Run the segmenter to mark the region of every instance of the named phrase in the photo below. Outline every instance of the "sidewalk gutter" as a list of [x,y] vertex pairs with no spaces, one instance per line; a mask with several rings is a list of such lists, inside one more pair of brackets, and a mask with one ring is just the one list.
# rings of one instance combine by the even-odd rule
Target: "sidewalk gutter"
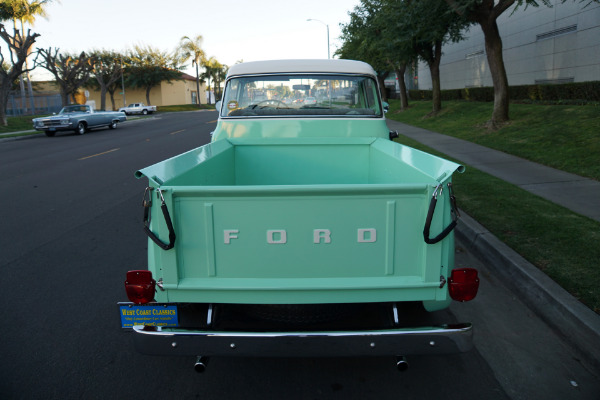
[[584,305],[551,279],[545,274],[514,251],[467,214],[460,210],[461,217],[456,229],[457,238],[468,247],[472,253],[486,263],[507,286],[553,329],[577,352],[577,357],[584,359],[586,363],[597,371],[600,371],[600,316]]

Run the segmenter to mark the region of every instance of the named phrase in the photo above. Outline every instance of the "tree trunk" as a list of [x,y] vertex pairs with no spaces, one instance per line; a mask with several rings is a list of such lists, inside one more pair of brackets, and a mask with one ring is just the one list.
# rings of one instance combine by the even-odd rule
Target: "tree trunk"
[[69,103],[69,95],[66,90],[66,89],[61,87],[60,94],[61,94],[61,98],[62,106],[64,107],[68,105]]
[[440,71],[439,67],[441,59],[441,49],[442,45],[441,41],[436,41],[434,48],[434,55],[433,59],[428,64],[432,81],[432,87],[433,107],[432,114],[438,113],[442,109],[441,96],[441,86]]
[[109,91],[110,101],[111,99],[112,109],[114,111],[118,109],[115,107],[114,92],[115,91]]
[[211,87],[211,78],[209,74],[207,77],[207,86],[206,86],[208,89],[207,99],[207,103],[209,103],[210,105],[211,93],[210,95]]
[[509,120],[509,90],[508,81],[503,59],[503,46],[496,20],[486,20],[482,19],[478,21],[484,33],[486,54],[493,82],[494,92],[494,104],[492,118],[490,122],[492,127],[494,127]]
[[377,78],[378,82],[379,80],[379,85],[381,89],[381,93],[382,101],[387,102],[388,102],[387,93],[386,88],[384,84],[384,79],[379,76]]
[[433,63],[429,65],[432,82],[432,94],[433,106],[432,113],[434,114],[440,111],[442,107],[441,100],[441,89],[439,69],[439,65],[437,63]]
[[105,85],[102,85],[101,88],[100,96],[101,100],[101,105],[100,109],[102,110],[106,110],[106,97],[107,89]]
[[[200,97],[200,89],[199,74],[199,70],[198,63],[196,63],[196,78],[197,94],[196,98],[197,98],[198,105],[200,106],[201,102]],[[210,103],[210,99],[208,103],[209,105]]]
[[2,85],[0,93],[0,120],[3,126],[7,126],[8,125],[6,113],[6,110],[8,99],[10,89],[10,85]]
[[404,110],[408,108],[408,100],[406,84],[404,78],[407,64],[401,64],[399,67],[395,68],[395,72],[398,82],[400,91],[401,109]]
[[[28,89],[28,93],[30,101],[31,115],[35,115],[35,105],[33,92],[30,74],[29,71],[28,63],[28,59],[27,59],[31,53],[33,47],[29,47],[27,50],[27,55],[25,58],[24,62],[25,66],[27,83]],[[21,19],[21,32],[25,33],[23,19]]]
[[385,83],[385,79],[389,73],[387,72],[383,75],[377,74],[377,78],[379,85],[381,89],[381,96],[383,101],[388,102],[387,92],[386,90]]
[[150,92],[152,88],[153,87],[147,87],[146,90],[146,95],[147,105],[151,105],[150,100]]

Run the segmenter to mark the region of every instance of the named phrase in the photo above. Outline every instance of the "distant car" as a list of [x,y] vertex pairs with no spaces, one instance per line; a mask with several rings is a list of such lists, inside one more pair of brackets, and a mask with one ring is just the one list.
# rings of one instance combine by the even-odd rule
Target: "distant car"
[[73,130],[77,134],[81,135],[92,129],[105,126],[111,129],[116,129],[118,123],[126,120],[126,116],[123,112],[103,111],[95,111],[90,105],[70,105],[65,107],[56,115],[46,117],[36,118],[32,120],[34,129],[45,132],[46,136],[53,137],[57,131]]
[[317,101],[315,97],[306,97],[304,101],[304,105],[316,105],[317,103]]
[[157,111],[156,106],[147,106],[143,103],[133,103],[125,107],[120,108],[119,111],[123,112],[127,115],[132,114],[142,114],[144,115],[151,114]]

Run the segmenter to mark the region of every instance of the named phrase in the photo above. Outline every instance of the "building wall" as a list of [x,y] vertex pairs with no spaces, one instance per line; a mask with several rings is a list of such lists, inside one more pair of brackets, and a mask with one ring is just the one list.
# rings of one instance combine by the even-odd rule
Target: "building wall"
[[[152,88],[150,92],[150,101],[151,105],[160,106],[173,105],[192,104],[192,92],[196,92],[196,81],[189,79],[181,79],[170,83],[162,82],[160,86]],[[116,110],[125,104],[138,103],[147,103],[145,89],[138,89],[126,87],[124,97],[121,90],[116,91],[114,97]],[[78,96],[76,96],[78,102],[82,103],[86,102],[94,102],[97,109],[101,108],[101,99],[100,92],[92,89],[82,88]],[[56,82],[52,81],[36,82],[36,90],[50,91],[59,93],[59,89]],[[201,83],[200,90],[200,96],[202,104],[206,104],[206,85]],[[111,111],[112,105],[109,92],[106,95],[106,109]],[[85,93],[88,95],[86,99]]]
[[[585,8],[586,2],[571,1],[561,4],[560,0],[553,0],[554,6],[550,8],[543,5],[536,7],[520,8],[511,16],[512,8],[506,11],[498,20],[498,25],[503,42],[503,54],[509,85],[522,85],[540,83],[558,83],[600,80],[600,4],[594,3]],[[440,68],[442,90],[470,87],[493,86],[485,51],[484,37],[479,25],[473,25],[467,33],[465,41],[444,45]],[[420,62],[418,74],[419,89],[427,90],[432,88],[431,78],[427,64]]]
[[[161,83],[161,92],[163,105],[193,104],[192,99],[192,92],[197,92],[196,81],[194,80],[181,80],[179,81],[175,81],[170,84],[165,82]],[[200,83],[200,100],[202,104],[207,104],[206,95],[206,84]]]

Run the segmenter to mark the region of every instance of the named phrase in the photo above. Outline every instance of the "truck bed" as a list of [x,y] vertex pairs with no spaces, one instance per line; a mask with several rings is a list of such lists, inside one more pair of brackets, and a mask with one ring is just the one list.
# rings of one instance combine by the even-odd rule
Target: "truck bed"
[[[443,284],[453,266],[453,235],[436,244],[425,244],[423,230],[432,195],[438,186],[450,184],[453,171],[463,169],[459,165],[384,139],[362,138],[310,138],[312,139],[220,140],[138,171],[135,176],[149,178],[152,200],[150,230],[166,243],[169,231],[160,210],[161,194],[169,211],[177,238],[173,249],[164,251],[149,240],[149,268],[164,287],[156,296],[157,302],[187,302],[261,304],[294,304],[422,301],[433,309],[444,308],[450,300]],[[438,202],[431,227],[432,234],[439,232],[451,221],[448,191],[444,190]]]

